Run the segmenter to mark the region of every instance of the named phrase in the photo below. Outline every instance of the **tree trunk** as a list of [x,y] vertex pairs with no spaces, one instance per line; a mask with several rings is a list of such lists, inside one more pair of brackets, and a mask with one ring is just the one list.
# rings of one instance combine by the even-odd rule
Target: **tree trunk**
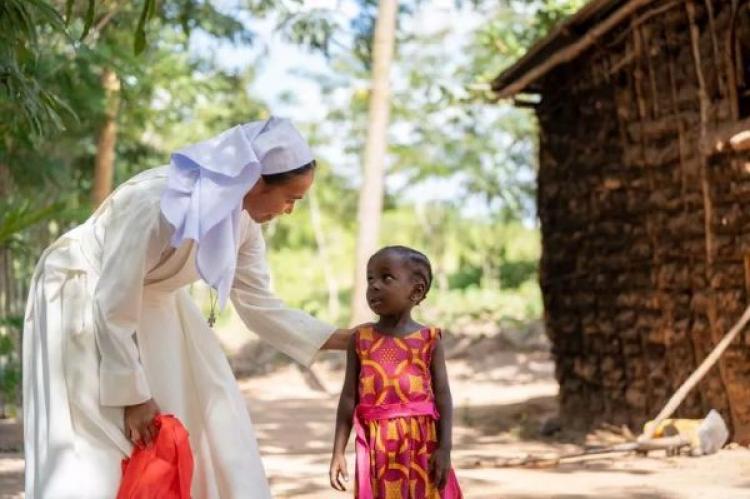
[[[0,265],[0,314],[10,315],[9,309],[10,277],[7,273],[5,265]],[[0,199],[6,200],[10,190],[10,172],[5,164],[0,163]],[[6,254],[9,253],[9,249],[4,247],[0,247],[0,258],[4,259]]]
[[117,126],[116,121],[119,105],[120,82],[116,73],[110,68],[104,68],[102,72],[101,81],[106,97],[106,103],[105,116],[99,133],[92,192],[92,202],[95,209],[111,193],[114,176],[114,170],[115,148],[117,136]]
[[365,298],[366,282],[366,267],[368,259],[377,248],[383,199],[387,129],[389,120],[390,102],[389,74],[394,52],[397,0],[380,0],[374,38],[373,49],[372,88],[370,96],[368,132],[364,160],[364,175],[359,199],[358,216],[358,232],[354,286],[352,304],[352,324],[359,323],[366,320],[370,315]]

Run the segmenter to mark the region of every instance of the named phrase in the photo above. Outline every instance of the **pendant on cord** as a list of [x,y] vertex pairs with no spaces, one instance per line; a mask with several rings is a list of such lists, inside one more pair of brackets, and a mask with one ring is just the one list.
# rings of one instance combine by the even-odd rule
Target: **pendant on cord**
[[216,315],[215,311],[217,299],[212,288],[209,288],[210,304],[210,310],[209,315],[207,321],[210,328],[213,328],[216,322]]

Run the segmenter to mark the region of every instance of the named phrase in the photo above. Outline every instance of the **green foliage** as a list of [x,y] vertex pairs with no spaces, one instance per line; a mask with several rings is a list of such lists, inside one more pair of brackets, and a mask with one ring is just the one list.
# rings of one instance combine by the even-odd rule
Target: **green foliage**
[[23,200],[18,203],[9,202],[6,200],[0,200],[0,247],[12,245],[19,242],[18,236],[26,229],[44,220],[51,218],[53,214],[58,214],[63,204],[57,203],[41,208],[35,208],[29,200]]
[[0,122],[0,134],[4,137],[14,129],[24,128],[33,134],[42,135],[50,131],[59,131],[63,129],[64,114],[72,114],[71,110],[57,94],[48,90],[45,85],[46,79],[40,60],[42,40],[45,34],[63,32],[63,22],[56,10],[43,0],[4,0],[0,5],[0,115],[4,117]]
[[[518,223],[497,222],[461,217],[452,207],[440,204],[423,207],[401,202],[393,205],[384,212],[381,244],[402,244],[414,247],[426,253],[432,262],[435,278],[430,298],[421,308],[426,317],[446,327],[461,324],[463,319],[498,321],[510,318],[525,320],[539,317],[541,307],[536,271],[540,252],[539,230],[525,227]],[[267,229],[266,233],[275,290],[290,304],[330,320],[324,266],[311,229],[309,204],[305,201],[291,217],[282,218]],[[339,303],[349,303],[356,233],[350,219],[321,203],[324,227],[328,245],[327,256],[339,288]],[[334,198],[345,199],[357,191],[331,182],[330,172],[323,171],[316,183],[316,190]],[[348,312],[344,311],[338,322],[346,322]]]
[[479,82],[487,82],[493,79],[504,69],[521,57],[533,44],[541,39],[557,25],[585,5],[588,0],[508,0],[497,5],[486,25],[476,33],[474,60],[473,66]]
[[504,291],[473,286],[463,290],[450,289],[446,291],[437,290],[429,295],[427,300],[421,304],[416,312],[418,319],[450,330],[460,332],[462,328],[475,324],[488,324],[521,323],[538,320],[542,313],[542,302],[539,288],[535,281],[528,281],[516,290]]
[[[23,320],[22,316],[11,316],[9,317],[0,317],[0,403],[10,404],[12,407],[16,400],[17,390],[21,382],[21,369],[20,360],[18,357],[16,338],[20,337]],[[4,413],[4,407],[0,405],[0,414]]]

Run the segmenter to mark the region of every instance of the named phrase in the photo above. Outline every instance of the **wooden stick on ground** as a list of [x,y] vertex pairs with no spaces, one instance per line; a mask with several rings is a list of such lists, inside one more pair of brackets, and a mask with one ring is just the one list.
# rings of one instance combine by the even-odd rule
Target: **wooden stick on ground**
[[748,306],[739,320],[727,334],[722,339],[700,365],[672,396],[662,410],[655,419],[653,425],[649,425],[649,430],[639,437],[639,441],[647,441],[652,439],[654,432],[663,420],[669,418],[684,400],[689,392],[698,384],[707,373],[716,363],[726,349],[750,320],[750,306]]
[[680,435],[673,436],[635,442],[629,442],[605,447],[589,449],[571,453],[548,457],[527,455],[521,458],[504,459],[500,458],[490,461],[479,460],[468,467],[479,468],[525,467],[540,468],[555,467],[563,461],[600,455],[617,453],[638,452],[647,452],[661,450],[669,452],[675,451],[689,445],[689,441]]

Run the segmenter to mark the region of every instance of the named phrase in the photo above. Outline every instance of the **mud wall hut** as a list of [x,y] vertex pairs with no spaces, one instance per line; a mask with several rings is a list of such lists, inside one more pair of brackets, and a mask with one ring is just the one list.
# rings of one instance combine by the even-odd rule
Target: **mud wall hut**
[[[600,419],[637,426],[652,418],[750,304],[750,0],[594,0],[557,28],[492,83],[497,96],[535,107],[539,128],[538,212],[542,229],[543,253],[540,269],[547,332],[552,339],[563,418],[588,423]],[[732,426],[735,441],[750,442],[750,331],[745,331],[678,411],[685,417],[703,417],[710,408],[718,409]]]

